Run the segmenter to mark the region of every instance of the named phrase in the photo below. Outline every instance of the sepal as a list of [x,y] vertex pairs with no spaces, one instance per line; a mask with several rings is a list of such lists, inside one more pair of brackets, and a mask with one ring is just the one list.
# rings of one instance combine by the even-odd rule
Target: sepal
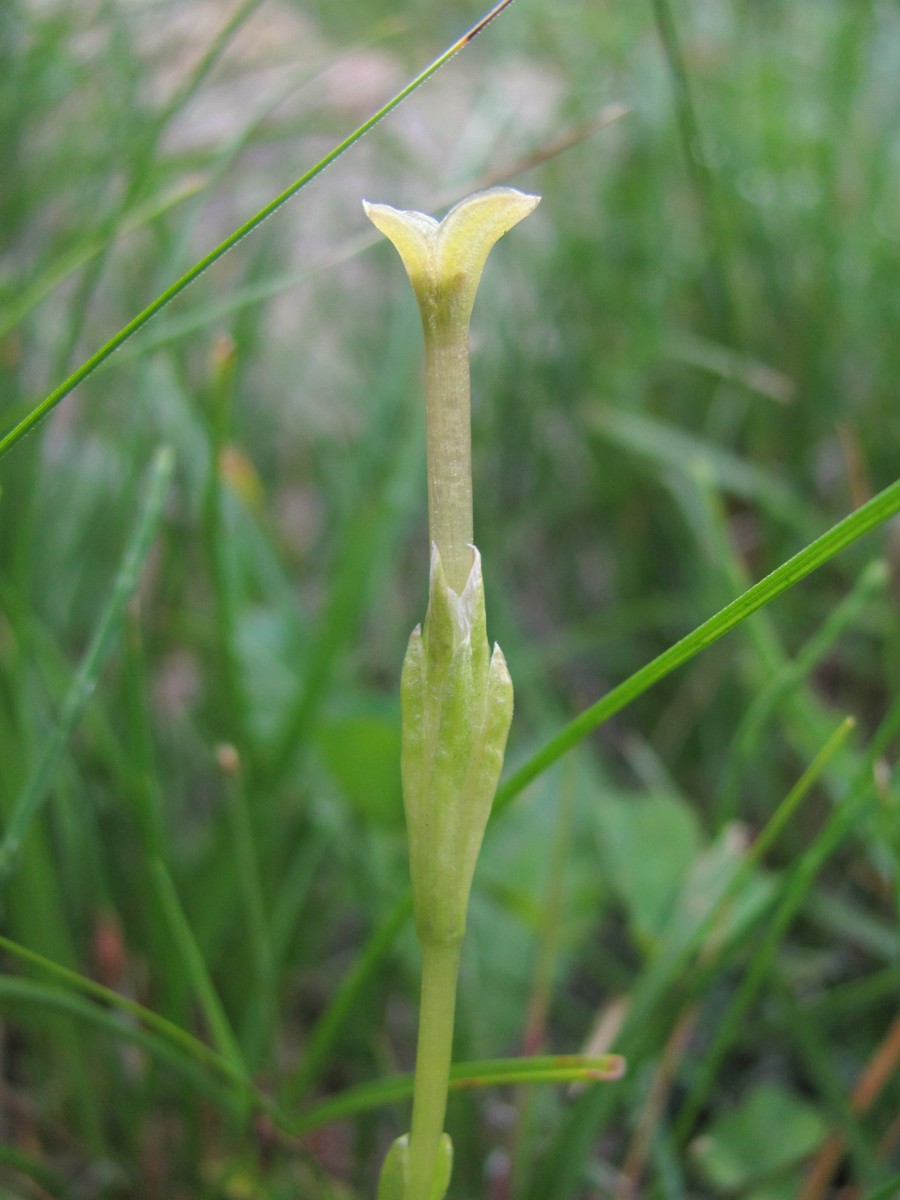
[[513,688],[503,655],[497,645],[489,658],[480,554],[474,546],[470,574],[460,596],[447,585],[437,548],[433,546],[428,610],[423,630],[411,636],[401,678],[402,734],[401,765],[417,929],[423,941],[455,942],[462,938],[473,874],[501,770],[513,708]]

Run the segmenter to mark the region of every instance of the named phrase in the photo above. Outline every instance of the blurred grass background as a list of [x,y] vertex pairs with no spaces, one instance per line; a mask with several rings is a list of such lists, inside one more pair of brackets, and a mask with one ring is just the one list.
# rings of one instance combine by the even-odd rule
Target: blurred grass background
[[[3,975],[0,979],[0,1182],[15,1197],[371,1197],[386,1144],[406,1127],[406,1109],[390,1105],[294,1138],[288,1125],[313,1101],[412,1067],[418,955],[399,905],[407,880],[399,788],[397,679],[407,636],[426,605],[426,524],[418,314],[396,258],[365,226],[360,198],[433,212],[491,181],[542,193],[539,211],[492,255],[472,324],[477,540],[485,559],[491,632],[504,647],[518,692],[508,760],[516,767],[566,721],[898,475],[900,344],[900,10],[885,0],[519,4],[131,341],[0,464],[0,785]],[[585,1091],[496,1089],[452,1098],[448,1121],[458,1151],[452,1198],[743,1197],[749,1200],[900,1195],[897,879],[898,799],[888,725],[900,678],[896,530],[871,536],[639,701],[529,789],[490,832],[478,872],[463,969],[456,1057],[624,1048],[629,1076]],[[358,124],[483,13],[476,3],[90,2],[8,0],[0,9],[0,416],[4,430],[185,269]],[[197,1047],[135,1040],[143,1027],[15,952],[15,944],[101,983],[214,1046],[233,1073],[204,1072]],[[758,862],[749,848],[845,715],[858,724]],[[155,451],[172,447],[175,478],[147,500]],[[252,1079],[278,1109],[252,1118],[238,1079]],[[141,581],[135,593],[121,564],[130,544]],[[738,870],[730,901],[703,919]]]

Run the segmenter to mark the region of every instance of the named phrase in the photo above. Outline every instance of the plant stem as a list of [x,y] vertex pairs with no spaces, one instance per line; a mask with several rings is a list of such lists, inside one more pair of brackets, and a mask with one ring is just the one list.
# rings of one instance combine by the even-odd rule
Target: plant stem
[[472,565],[473,521],[469,359],[467,322],[437,317],[427,322],[425,330],[425,371],[429,521],[430,542],[437,545],[449,587],[459,595],[464,588]]
[[406,1200],[429,1200],[444,1122],[451,1057],[456,995],[461,943],[431,943],[423,943],[422,987],[409,1154],[408,1190]]

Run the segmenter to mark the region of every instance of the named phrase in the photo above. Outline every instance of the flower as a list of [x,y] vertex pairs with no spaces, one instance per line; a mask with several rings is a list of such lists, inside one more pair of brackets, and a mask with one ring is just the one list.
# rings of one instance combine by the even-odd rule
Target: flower
[[376,227],[391,240],[400,255],[415,292],[426,331],[443,321],[450,321],[467,327],[481,275],[490,250],[500,237],[535,209],[541,198],[508,188],[494,188],[471,195],[454,206],[442,221],[420,212],[399,210],[386,205],[363,203],[366,214]]
[[426,621],[410,637],[401,677],[401,771],[409,847],[415,923],[423,951],[422,1000],[410,1139],[394,1143],[381,1178],[379,1200],[439,1200],[445,1193],[452,1163],[449,1138],[442,1132],[452,1045],[453,1018],[460,954],[473,875],[501,771],[513,709],[513,687],[503,654],[496,644],[491,653],[487,637],[481,558],[473,542],[468,328],[477,288],[489,252],[494,243],[537,205],[539,198],[501,187],[471,196],[454,207],[442,222],[420,213],[364,203],[366,214],[397,248],[413,287],[422,317],[425,346],[425,378],[431,571]]
[[507,188],[496,188],[473,195],[456,205],[440,223],[426,214],[363,202],[366,213],[379,230],[394,243],[410,279],[421,311],[425,344],[425,378],[430,542],[437,546],[450,588],[461,595],[472,565],[473,523],[471,477],[470,394],[468,343],[469,322],[480,278],[490,249],[501,236],[535,208],[540,198]]

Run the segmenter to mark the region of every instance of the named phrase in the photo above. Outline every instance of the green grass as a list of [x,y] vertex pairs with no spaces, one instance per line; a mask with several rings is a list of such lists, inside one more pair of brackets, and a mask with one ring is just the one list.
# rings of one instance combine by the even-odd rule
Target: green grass
[[[398,765],[398,672],[409,631],[423,616],[427,582],[419,320],[391,252],[367,232],[360,198],[431,210],[495,179],[544,195],[538,213],[492,257],[473,320],[476,538],[485,560],[490,632],[504,647],[518,694],[506,776],[478,870],[463,963],[449,1127],[457,1152],[451,1200],[489,1196],[487,1161],[518,1200],[625,1196],[622,1171],[649,1197],[823,1198],[850,1184],[864,1200],[895,1194],[898,1170],[896,1037],[900,808],[895,780],[900,652],[896,604],[900,348],[900,184],[896,175],[900,21],[889,5],[757,3],[517,4],[328,169],[330,154],[484,13],[475,5],[181,4],[34,5],[9,0],[0,18],[0,622],[0,1071],[0,1192],[15,1197],[372,1197],[386,1145],[407,1127],[418,962],[410,924]],[[569,1088],[565,1062],[517,1069],[505,1056],[597,1054],[624,1052],[626,1077]],[[219,261],[217,248],[305,177],[298,195]],[[837,1175],[819,1185],[810,1173],[827,1134],[841,1138]],[[894,1067],[864,1107],[853,1090],[876,1061]],[[48,397],[50,415],[25,438],[12,433]],[[606,106],[623,103],[629,114],[585,137]],[[95,355],[147,313],[123,350]],[[591,1033],[618,1011],[619,1029],[606,1040]],[[196,276],[165,308],[155,298]]]

